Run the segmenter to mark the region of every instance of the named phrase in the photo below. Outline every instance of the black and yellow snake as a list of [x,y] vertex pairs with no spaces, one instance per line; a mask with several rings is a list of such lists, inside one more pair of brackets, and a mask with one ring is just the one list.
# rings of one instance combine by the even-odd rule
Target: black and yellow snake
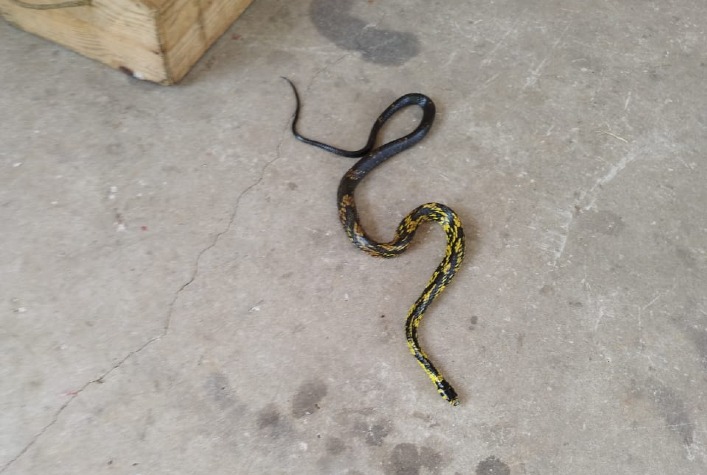
[[[304,137],[296,130],[300,107],[300,99],[295,85],[285,77],[292,87],[297,102],[292,122],[292,131],[295,137],[301,141],[341,156],[354,158],[361,157],[340,181],[337,199],[340,220],[348,236],[357,247],[373,256],[388,258],[397,256],[406,250],[420,224],[429,221],[439,222],[446,233],[447,243],[445,256],[437,267],[421,295],[409,310],[405,326],[407,343],[411,352],[435,385],[439,394],[453,405],[458,405],[457,393],[436,368],[419,345],[417,331],[426,310],[433,300],[440,294],[453,278],[461,263],[464,255],[464,231],[458,215],[446,205],[438,203],[427,203],[417,207],[401,221],[392,240],[386,243],[377,242],[367,235],[360,223],[354,199],[354,190],[363,178],[376,167],[388,159],[422,140],[432,125],[435,115],[435,105],[429,97],[418,93],[407,94],[394,101],[375,121],[365,146],[359,150],[347,151]],[[412,105],[420,106],[424,114],[416,129],[407,135],[374,148],[379,130],[397,111]]]

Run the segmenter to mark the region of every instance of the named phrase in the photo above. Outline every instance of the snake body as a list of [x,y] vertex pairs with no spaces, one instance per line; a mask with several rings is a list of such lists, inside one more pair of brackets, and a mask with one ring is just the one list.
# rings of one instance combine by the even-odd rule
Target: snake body
[[[441,225],[447,237],[447,244],[444,258],[436,268],[421,295],[410,308],[405,325],[407,343],[410,351],[433,383],[442,397],[454,406],[458,405],[458,398],[454,389],[436,368],[418,342],[418,328],[428,307],[450,282],[460,266],[464,255],[464,233],[460,217],[448,206],[438,203],[427,203],[419,206],[405,216],[398,226],[393,240],[383,243],[372,239],[363,228],[360,222],[354,198],[355,188],[368,173],[388,159],[411,147],[423,139],[430,129],[435,117],[435,105],[430,98],[422,94],[413,93],[402,96],[385,109],[374,123],[365,146],[359,150],[348,151],[304,137],[297,130],[300,102],[296,87],[289,79],[284,78],[291,84],[296,100],[296,107],[292,122],[292,131],[295,137],[303,142],[341,156],[353,158],[362,157],[346,173],[341,180],[338,188],[337,201],[340,220],[348,236],[355,246],[373,256],[388,258],[397,256],[406,250],[420,225],[425,222],[434,221]],[[423,113],[422,119],[414,131],[404,136],[374,148],[378,133],[385,123],[398,111],[412,105],[419,106]]]

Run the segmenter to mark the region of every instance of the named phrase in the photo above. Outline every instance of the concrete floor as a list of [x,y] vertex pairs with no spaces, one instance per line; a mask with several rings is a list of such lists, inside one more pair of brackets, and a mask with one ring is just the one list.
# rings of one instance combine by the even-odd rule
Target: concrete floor
[[[701,0],[608,0],[447,2],[314,1],[257,0],[200,62],[180,86],[169,88],[141,82],[0,22],[0,219],[2,223],[0,345],[0,474],[657,474],[707,475],[707,160],[707,3]],[[352,162],[294,141],[288,129],[294,101],[282,75],[299,83],[303,98],[302,132],[343,147],[359,147],[380,110],[404,92],[422,91],[435,99],[440,113],[428,138],[375,172],[356,194],[365,226],[376,236],[388,238],[401,217],[418,204],[440,200],[458,211],[467,227],[468,253],[462,271],[427,317],[421,331],[423,344],[460,393],[461,406],[451,408],[438,395],[405,347],[404,316],[444,251],[442,232],[426,227],[407,254],[393,260],[376,260],[353,248],[339,225],[335,201],[337,182]],[[388,139],[414,127],[420,112],[409,110],[387,128]]]

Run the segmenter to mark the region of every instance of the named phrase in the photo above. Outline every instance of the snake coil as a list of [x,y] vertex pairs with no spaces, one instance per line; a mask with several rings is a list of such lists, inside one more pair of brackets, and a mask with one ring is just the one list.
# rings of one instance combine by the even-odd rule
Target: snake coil
[[[411,353],[435,385],[440,395],[452,405],[458,405],[458,398],[455,391],[433,364],[419,345],[417,331],[427,308],[451,281],[461,264],[464,254],[464,231],[458,215],[446,205],[438,203],[428,203],[418,206],[401,221],[392,240],[385,243],[378,242],[368,236],[360,223],[354,199],[354,190],[361,180],[376,167],[388,159],[422,140],[431,128],[435,115],[435,105],[429,97],[415,93],[404,95],[388,106],[375,121],[365,146],[359,150],[348,151],[304,137],[297,130],[300,107],[299,93],[290,79],[284,78],[291,85],[297,103],[292,122],[292,133],[300,141],[338,155],[351,158],[362,157],[345,174],[339,184],[337,199],[340,220],[350,240],[360,249],[373,256],[387,258],[394,257],[405,251],[411,242],[418,227],[424,222],[435,221],[441,225],[447,237],[447,244],[444,258],[435,270],[421,295],[410,308],[405,325],[407,342]],[[423,112],[422,118],[415,130],[404,136],[374,148],[378,133],[385,123],[398,111],[412,105],[419,106]]]

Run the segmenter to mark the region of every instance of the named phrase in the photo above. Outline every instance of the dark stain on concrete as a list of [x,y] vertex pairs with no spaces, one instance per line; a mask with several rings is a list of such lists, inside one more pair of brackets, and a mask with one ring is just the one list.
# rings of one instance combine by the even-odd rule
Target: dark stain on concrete
[[475,329],[477,324],[478,324],[478,316],[471,316],[469,322],[470,323],[468,328],[469,330],[473,330]]
[[704,367],[707,368],[707,330],[700,328],[695,328],[689,333],[689,337],[691,338],[694,343],[698,353],[700,357],[700,360]]
[[388,461],[384,464],[383,468],[385,475],[419,475],[422,468],[426,468],[432,473],[439,473],[440,467],[443,459],[439,453],[428,447],[418,448],[415,444],[407,443],[401,443],[394,447]]
[[319,403],[326,395],[328,391],[326,384],[320,380],[315,379],[304,382],[294,397],[292,404],[292,413],[294,417],[298,419],[315,412],[320,408]]
[[276,407],[272,403],[262,409],[258,412],[257,421],[258,428],[262,430],[274,427],[278,425],[281,417],[279,412]]
[[689,269],[693,269],[697,267],[698,260],[694,253],[690,250],[685,247],[677,246],[675,250],[676,255],[683,265]]
[[511,471],[509,466],[499,459],[492,455],[479,463],[476,469],[476,475],[510,475]]
[[237,404],[228,378],[223,373],[217,372],[211,374],[207,379],[205,386],[206,391],[217,405],[223,409],[231,408]]
[[539,289],[539,293],[542,295],[547,296],[554,294],[554,288],[550,285],[544,285],[543,287]]
[[679,435],[685,445],[692,445],[694,438],[694,433],[695,427],[689,416],[684,402],[675,391],[659,382],[651,378],[648,383],[646,388],[649,395],[665,420],[669,429]]
[[340,48],[347,50],[358,51],[366,61],[378,64],[395,66],[403,64],[418,54],[420,49],[417,37],[412,33],[387,30],[368,26],[368,22],[351,15],[351,9],[354,3],[349,0],[313,0],[310,7],[310,16],[317,30]]
[[268,404],[257,412],[256,419],[257,428],[264,437],[274,439],[291,435],[292,430],[288,419],[280,412],[275,404]]
[[365,443],[370,446],[381,446],[385,438],[391,432],[392,426],[391,421],[380,420],[370,424],[359,422],[354,425],[354,429],[355,433],[363,438]]
[[694,441],[694,437],[695,425],[692,421],[685,403],[675,390],[665,385],[654,378],[650,378],[645,383],[639,384],[636,380],[632,381],[632,385],[628,402],[634,399],[650,402],[652,409],[664,419],[666,423],[665,428],[677,434],[681,441],[688,446],[692,445]]
[[413,412],[412,416],[421,420],[427,423],[429,428],[437,427],[440,425],[431,415],[427,414],[418,411],[414,411],[416,412]]
[[327,439],[325,448],[328,454],[333,455],[337,455],[343,452],[347,447],[343,440],[337,437],[332,437]]

